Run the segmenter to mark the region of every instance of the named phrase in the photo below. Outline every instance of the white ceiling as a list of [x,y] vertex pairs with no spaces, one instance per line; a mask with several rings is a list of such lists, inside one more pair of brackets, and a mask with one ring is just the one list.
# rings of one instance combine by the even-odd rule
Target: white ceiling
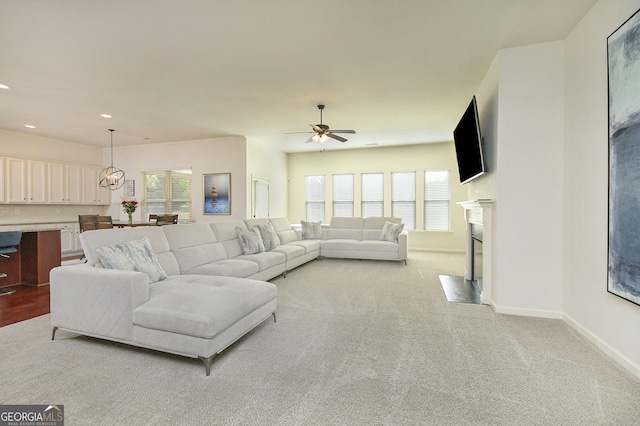
[[[319,149],[318,144],[304,144],[309,134],[284,135],[288,132],[306,132],[319,121],[318,103],[326,104],[322,121],[335,129],[356,129],[357,135],[347,135],[347,144],[332,140],[324,146],[331,149],[431,142],[451,140],[452,131],[500,48],[564,39],[597,0],[132,0],[0,0],[0,82],[11,87],[0,91],[0,128],[68,141],[99,146],[109,146],[109,128],[114,128],[114,146],[244,135],[290,152]],[[100,118],[101,113],[112,114],[112,119]],[[25,129],[24,124],[36,125],[36,129]]]

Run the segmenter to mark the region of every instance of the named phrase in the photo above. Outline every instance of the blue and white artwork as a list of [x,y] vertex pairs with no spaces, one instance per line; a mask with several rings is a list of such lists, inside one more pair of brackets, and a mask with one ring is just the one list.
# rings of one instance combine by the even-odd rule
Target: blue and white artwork
[[608,292],[640,305],[640,13],[640,9],[608,38],[609,112],[609,203]]
[[231,188],[230,181],[231,177],[231,173],[217,173],[215,174],[207,174],[203,175],[204,214],[231,214],[231,204],[230,200]]

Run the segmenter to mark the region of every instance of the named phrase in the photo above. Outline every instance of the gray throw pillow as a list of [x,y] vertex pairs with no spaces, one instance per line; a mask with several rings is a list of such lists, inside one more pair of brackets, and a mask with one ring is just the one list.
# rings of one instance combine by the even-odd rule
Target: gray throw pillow
[[277,247],[281,244],[280,240],[272,225],[269,223],[265,225],[256,225],[259,231],[263,241],[264,245],[265,251],[270,251]]
[[313,222],[301,221],[302,229],[302,239],[321,239],[322,237],[321,226],[321,222]]
[[244,254],[254,254],[266,251],[265,250],[264,244],[259,230],[254,227],[250,228],[242,227],[235,227],[239,242]]
[[96,248],[96,252],[105,268],[143,272],[147,275],[151,283],[159,281],[167,278],[167,274],[159,263],[148,238],[144,236],[139,239],[124,243],[117,244],[113,246],[108,246]]
[[384,241],[394,242],[398,242],[398,235],[402,232],[404,224],[396,224],[386,221],[382,229],[381,236],[380,234],[379,240]]

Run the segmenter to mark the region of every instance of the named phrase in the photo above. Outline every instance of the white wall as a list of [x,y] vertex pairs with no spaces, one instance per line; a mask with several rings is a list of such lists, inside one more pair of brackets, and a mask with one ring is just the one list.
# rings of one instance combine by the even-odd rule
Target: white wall
[[640,307],[607,292],[608,196],[608,107],[606,38],[640,7],[640,0],[600,0],[566,40],[565,120],[564,203],[564,261],[563,266],[564,284],[563,310],[567,320],[636,375],[640,376]]
[[494,235],[492,301],[497,312],[548,317],[561,317],[562,301],[562,167],[564,124],[564,43],[562,41],[500,50],[478,91],[478,102],[489,172],[487,176],[471,183],[469,191],[470,199],[489,198],[494,200]]
[[[234,219],[245,219],[247,214],[246,195],[247,182],[246,163],[246,142],[244,137],[226,137],[221,138],[191,141],[139,145],[114,148],[114,165],[126,172],[126,179],[135,179],[136,200],[143,200],[142,187],[142,173],[146,171],[181,169],[192,169],[192,219],[197,222],[210,222]],[[203,173],[231,173],[231,215],[205,215],[203,211]],[[123,188],[112,192],[112,203],[106,213],[115,219],[126,220],[126,215],[122,210],[120,204],[123,194]],[[134,221],[147,220],[141,216],[143,209],[139,208],[134,214]]]
[[287,154],[279,150],[264,144],[252,138],[247,138],[247,205],[249,218],[253,211],[253,198],[252,177],[259,177],[269,180],[269,217],[286,217],[288,204],[287,197],[288,182],[287,165]]

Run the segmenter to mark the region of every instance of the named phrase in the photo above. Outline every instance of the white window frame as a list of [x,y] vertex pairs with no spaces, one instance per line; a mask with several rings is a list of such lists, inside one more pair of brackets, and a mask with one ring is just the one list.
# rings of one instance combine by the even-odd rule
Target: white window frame
[[[324,222],[325,212],[326,177],[325,175],[307,175],[305,178],[305,216],[307,221],[320,221]],[[321,185],[320,189],[313,190],[313,186],[317,184]],[[322,213],[320,213],[312,209],[317,209]]]
[[451,211],[451,175],[450,170],[425,170],[424,175],[424,229],[427,231],[450,231],[451,223],[450,215]]
[[[398,172],[391,172],[391,194],[392,216],[401,218],[404,225],[404,229],[411,230],[415,230],[416,214],[416,171],[400,171]],[[401,214],[401,208],[409,207],[411,211],[411,215]],[[405,182],[401,182],[400,179],[404,179],[411,176],[413,178]]]
[[[361,173],[361,211],[363,217],[369,216],[370,217],[384,217],[384,172],[371,172],[369,173]],[[370,186],[373,179],[379,180],[379,188],[374,187]],[[379,214],[369,214],[370,211],[378,207]],[[372,198],[368,195],[372,193],[376,193]],[[379,189],[379,192],[375,191]]]
[[[354,174],[332,174],[332,184],[333,204],[332,209],[333,213],[333,217],[354,217]],[[350,214],[343,214],[342,210],[350,210]]]
[[[144,214],[143,221],[151,214],[178,214],[179,223],[190,223],[192,216],[192,171],[189,169],[173,170],[143,172],[143,194],[144,198],[143,209]],[[163,198],[149,198],[147,182],[147,177],[152,175],[160,176],[164,175],[165,182]],[[172,180],[178,177],[186,179],[186,175],[190,175],[189,179],[188,198],[174,198],[173,191],[171,184]],[[187,204],[187,209],[175,209],[175,204]],[[160,209],[149,208],[158,204],[165,204],[161,212]]]

